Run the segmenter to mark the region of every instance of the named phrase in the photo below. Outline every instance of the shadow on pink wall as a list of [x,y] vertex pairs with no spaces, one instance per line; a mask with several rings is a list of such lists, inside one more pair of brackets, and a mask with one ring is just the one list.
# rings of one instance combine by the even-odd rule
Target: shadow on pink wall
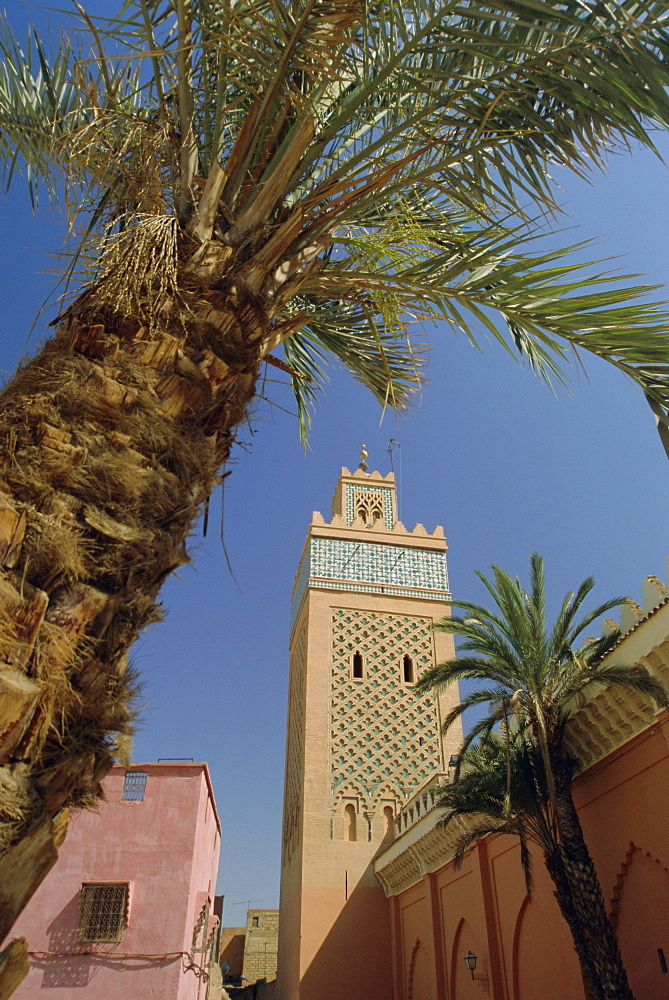
[[88,985],[92,972],[91,955],[81,954],[86,950],[79,939],[78,930],[79,895],[77,892],[48,925],[47,932],[49,941],[47,954],[42,958],[34,955],[33,964],[44,969],[41,987],[84,987]]
[[77,893],[56,916],[47,927],[49,940],[48,951],[31,953],[31,966],[43,972],[41,988],[84,988],[90,984],[100,969],[105,968],[119,972],[136,972],[146,969],[160,969],[181,960],[181,955],[159,956],[139,956],[131,958],[121,951],[121,944],[93,945],[80,941],[78,931],[79,909],[79,893]]

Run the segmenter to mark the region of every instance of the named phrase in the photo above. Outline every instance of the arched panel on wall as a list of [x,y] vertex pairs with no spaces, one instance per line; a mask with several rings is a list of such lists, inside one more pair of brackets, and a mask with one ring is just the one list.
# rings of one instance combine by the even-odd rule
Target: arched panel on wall
[[516,920],[513,939],[512,1000],[564,1000],[568,997],[572,1000],[581,1000],[585,997],[580,967],[573,946],[570,931],[553,896],[537,892],[531,902],[526,895],[521,905]]
[[337,788],[333,803],[335,809],[340,808],[342,801],[357,800],[358,811],[362,811],[369,808],[367,793],[359,783],[355,781],[346,781]]
[[426,949],[420,939],[416,939],[412,952],[409,965],[407,985],[407,1000],[433,1000],[433,985],[431,979],[429,957]]
[[383,814],[384,830],[383,837],[384,841],[392,841],[394,836],[395,820],[395,813],[393,808],[390,804],[383,807]]
[[359,784],[354,781],[348,781],[344,784],[340,785],[330,807],[330,839],[350,841],[367,840],[367,822],[365,818],[365,813],[367,809],[367,796]]
[[352,803],[347,803],[344,808],[344,838],[346,841],[353,842],[357,841],[357,815],[355,807]]
[[392,840],[395,834],[395,821],[402,805],[402,796],[401,789],[389,782],[384,782],[375,790],[372,802],[371,812],[374,816],[372,823],[374,831],[374,839],[384,842]]
[[477,972],[480,974],[485,971],[480,944],[471,926],[464,917],[459,921],[454,938],[451,957],[450,970],[450,996],[459,1000],[481,1000],[482,990],[472,978],[464,960],[466,954],[470,951],[478,957]]
[[403,804],[404,798],[401,786],[398,782],[382,782],[376,789],[373,796],[371,808],[376,811],[380,808],[382,804],[393,803],[396,815],[399,811]]
[[650,1000],[669,995],[669,871],[648,853],[631,843],[617,879],[613,898],[612,917],[631,989],[637,1000]]
[[360,785],[353,781],[349,781],[338,788],[331,807],[331,839],[348,841],[367,840],[368,836],[365,815],[368,805],[368,798]]

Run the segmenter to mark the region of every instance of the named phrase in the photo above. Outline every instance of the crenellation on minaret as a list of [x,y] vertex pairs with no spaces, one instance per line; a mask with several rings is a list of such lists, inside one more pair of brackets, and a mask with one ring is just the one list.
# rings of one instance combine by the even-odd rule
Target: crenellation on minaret
[[380,537],[375,537],[375,541],[383,543],[385,537],[392,535],[413,535],[417,537],[436,538],[445,538],[443,526],[437,524],[431,532],[427,530],[423,524],[418,522],[409,530],[401,520],[394,521],[392,528],[388,528],[382,518],[375,520],[373,524],[365,523],[364,519],[360,517],[355,518],[349,523],[346,518],[338,514],[332,515],[330,521],[326,521],[323,514],[318,511],[313,511],[310,523],[312,527],[324,526],[330,528],[347,529],[350,533],[364,529],[366,534],[372,532]]
[[344,466],[334,496],[331,522],[326,522],[321,512],[313,512],[307,539],[293,589],[291,619],[293,626],[309,588],[334,589],[399,596],[410,596],[441,602],[450,598],[446,560],[447,547],[443,527],[437,525],[430,534],[420,521],[409,531],[396,516],[395,478],[393,474],[366,473],[358,469],[352,474]]

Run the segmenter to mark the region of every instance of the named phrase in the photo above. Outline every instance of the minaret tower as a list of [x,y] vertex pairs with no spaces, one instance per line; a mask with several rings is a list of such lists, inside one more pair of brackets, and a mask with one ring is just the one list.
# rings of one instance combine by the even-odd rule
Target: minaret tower
[[316,511],[312,517],[293,592],[287,747],[284,801],[279,946],[278,996],[283,1000],[375,1000],[392,996],[389,904],[373,871],[373,861],[393,837],[393,819],[406,799],[445,766],[445,754],[455,753],[461,737],[454,727],[445,748],[440,737],[440,717],[457,699],[457,692],[449,692],[437,701],[415,693],[415,682],[428,667],[453,655],[452,637],[432,632],[432,624],[449,612],[442,602],[449,597],[444,531],[438,526],[430,535],[420,523],[409,532],[398,519],[394,474],[367,473],[364,448],[361,464],[353,473],[343,467],[335,492],[330,524]]

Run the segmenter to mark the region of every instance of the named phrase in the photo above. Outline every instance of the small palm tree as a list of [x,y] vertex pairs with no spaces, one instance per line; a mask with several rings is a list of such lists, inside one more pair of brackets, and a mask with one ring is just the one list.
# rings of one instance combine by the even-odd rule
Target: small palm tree
[[461,817],[468,817],[467,828],[458,839],[454,857],[455,867],[460,867],[468,849],[475,842],[491,833],[511,834],[519,838],[521,863],[528,895],[532,897],[534,885],[532,858],[528,843],[534,843],[547,853],[555,847],[554,824],[550,815],[550,801],[546,792],[545,775],[538,750],[525,733],[507,731],[502,736],[495,731],[487,733],[460,751],[453,781],[439,790],[438,803],[446,812],[439,824],[445,828]]
[[[441,689],[461,680],[491,682],[470,692],[444,719],[444,732],[470,707],[488,705],[488,713],[473,726],[463,742],[462,755],[466,765],[463,777],[444,793],[445,804],[454,811],[485,814],[490,818],[478,820],[460,847],[461,854],[472,840],[494,830],[520,835],[523,861],[528,862],[527,841],[532,840],[541,847],[563,914],[568,920],[591,1000],[629,1000],[631,994],[594,865],[586,845],[571,793],[574,762],[565,747],[565,734],[579,695],[605,685],[616,685],[652,698],[663,707],[669,707],[669,697],[663,686],[640,667],[612,663],[608,656],[620,637],[615,630],[598,639],[577,640],[594,621],[624,601],[614,598],[578,618],[583,602],[595,585],[590,577],[573,593],[566,594],[553,627],[547,624],[543,561],[536,553],[531,557],[530,590],[494,565],[492,578],[478,574],[496,604],[495,612],[470,602],[453,602],[462,612],[438,623],[437,629],[460,637],[458,658],[436,665],[419,681],[419,690]],[[500,725],[505,733],[504,741],[492,733]]]
[[663,422],[669,406],[669,319],[662,308],[637,299],[646,289],[590,273],[563,251],[532,248],[546,215],[557,208],[550,173],[554,164],[584,175],[610,148],[638,141],[652,148],[652,128],[669,126],[669,70],[665,0],[617,0],[613,3],[521,0],[414,0],[382,5],[346,0],[124,0],[105,17],[94,19],[75,1],[74,28],[51,43],[32,29],[25,45],[0,21],[0,154],[7,182],[24,175],[35,205],[44,192],[67,211],[73,239],[67,273],[71,292],[39,357],[23,365],[0,397],[0,590],[1,650],[13,713],[0,755],[18,791],[9,815],[0,814],[0,940],[54,858],[64,806],[89,804],[117,749],[117,734],[129,728],[127,653],[138,632],[161,613],[155,602],[164,578],[186,560],[186,539],[248,414],[265,364],[278,369],[292,382],[303,432],[329,356],[338,359],[383,403],[402,410],[420,387],[420,362],[409,328],[415,320],[443,320],[475,339],[485,329],[542,375],[559,377],[572,345],[604,357],[637,381]]
[[555,887],[554,893],[561,912],[569,927],[590,999],[601,996],[600,980],[593,977],[590,943],[584,934],[560,844],[558,839],[540,751],[527,734],[518,731],[511,733],[507,729],[503,737],[494,732],[487,733],[461,752],[455,780],[440,791],[439,804],[446,812],[440,824],[446,828],[459,818],[467,819],[466,828],[457,841],[454,857],[455,868],[460,866],[470,846],[475,842],[492,834],[507,834],[518,837],[521,863],[529,899],[533,894],[534,884],[531,843],[541,850],[546,868]]

